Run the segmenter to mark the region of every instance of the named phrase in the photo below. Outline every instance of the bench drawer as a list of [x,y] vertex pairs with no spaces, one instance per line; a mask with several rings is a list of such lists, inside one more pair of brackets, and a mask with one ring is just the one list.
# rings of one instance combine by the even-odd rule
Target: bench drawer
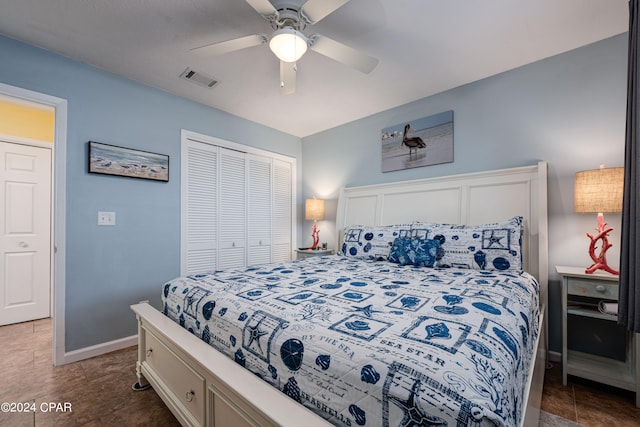
[[147,364],[162,381],[167,385],[169,390],[174,396],[174,402],[177,401],[197,420],[199,425],[204,425],[205,415],[205,403],[206,399],[205,390],[205,379],[183,361],[170,349],[162,343],[150,332],[146,330],[145,351]]

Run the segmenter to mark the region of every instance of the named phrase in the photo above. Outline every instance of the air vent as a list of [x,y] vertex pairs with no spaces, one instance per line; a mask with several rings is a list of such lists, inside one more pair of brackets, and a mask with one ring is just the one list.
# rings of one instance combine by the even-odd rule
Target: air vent
[[220,82],[211,77],[199,72],[197,72],[188,67],[180,74],[180,78],[191,82],[203,87],[211,88],[217,85]]

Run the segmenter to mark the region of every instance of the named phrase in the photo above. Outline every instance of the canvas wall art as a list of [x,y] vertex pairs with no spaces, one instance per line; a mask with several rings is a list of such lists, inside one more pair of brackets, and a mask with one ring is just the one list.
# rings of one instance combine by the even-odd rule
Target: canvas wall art
[[419,119],[405,122],[382,129],[381,136],[381,146],[382,172],[387,172],[444,163],[453,162],[453,111],[447,111],[442,113]]
[[169,156],[143,151],[110,145],[92,141],[89,141],[89,173],[95,173],[113,175],[162,181],[169,181]]

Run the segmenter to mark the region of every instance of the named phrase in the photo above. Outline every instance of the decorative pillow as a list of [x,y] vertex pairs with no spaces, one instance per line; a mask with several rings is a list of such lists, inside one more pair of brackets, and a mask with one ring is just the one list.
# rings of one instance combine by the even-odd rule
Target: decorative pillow
[[413,265],[418,266],[433,267],[435,261],[441,244],[438,240],[434,240],[415,238],[406,238],[400,237],[395,239],[392,245],[388,261],[404,265]]
[[435,224],[418,222],[411,223],[410,237],[412,238],[427,239],[430,235],[430,229]]
[[441,224],[429,224],[431,238],[440,242],[440,253],[435,262],[435,267],[444,268],[452,267],[482,270],[514,271],[522,272],[522,217],[518,216],[506,222],[473,226],[457,226]]
[[381,260],[387,260],[393,241],[398,237],[404,237],[408,236],[410,228],[410,224],[398,224],[386,226],[369,227],[354,225],[345,227],[343,241],[341,248],[341,255],[348,256],[359,258]]

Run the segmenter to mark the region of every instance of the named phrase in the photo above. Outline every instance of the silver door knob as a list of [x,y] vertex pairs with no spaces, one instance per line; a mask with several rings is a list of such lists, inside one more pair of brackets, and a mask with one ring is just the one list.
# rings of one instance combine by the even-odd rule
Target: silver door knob
[[19,242],[18,245],[22,248],[27,248],[29,246],[28,243],[27,243],[23,241]]

